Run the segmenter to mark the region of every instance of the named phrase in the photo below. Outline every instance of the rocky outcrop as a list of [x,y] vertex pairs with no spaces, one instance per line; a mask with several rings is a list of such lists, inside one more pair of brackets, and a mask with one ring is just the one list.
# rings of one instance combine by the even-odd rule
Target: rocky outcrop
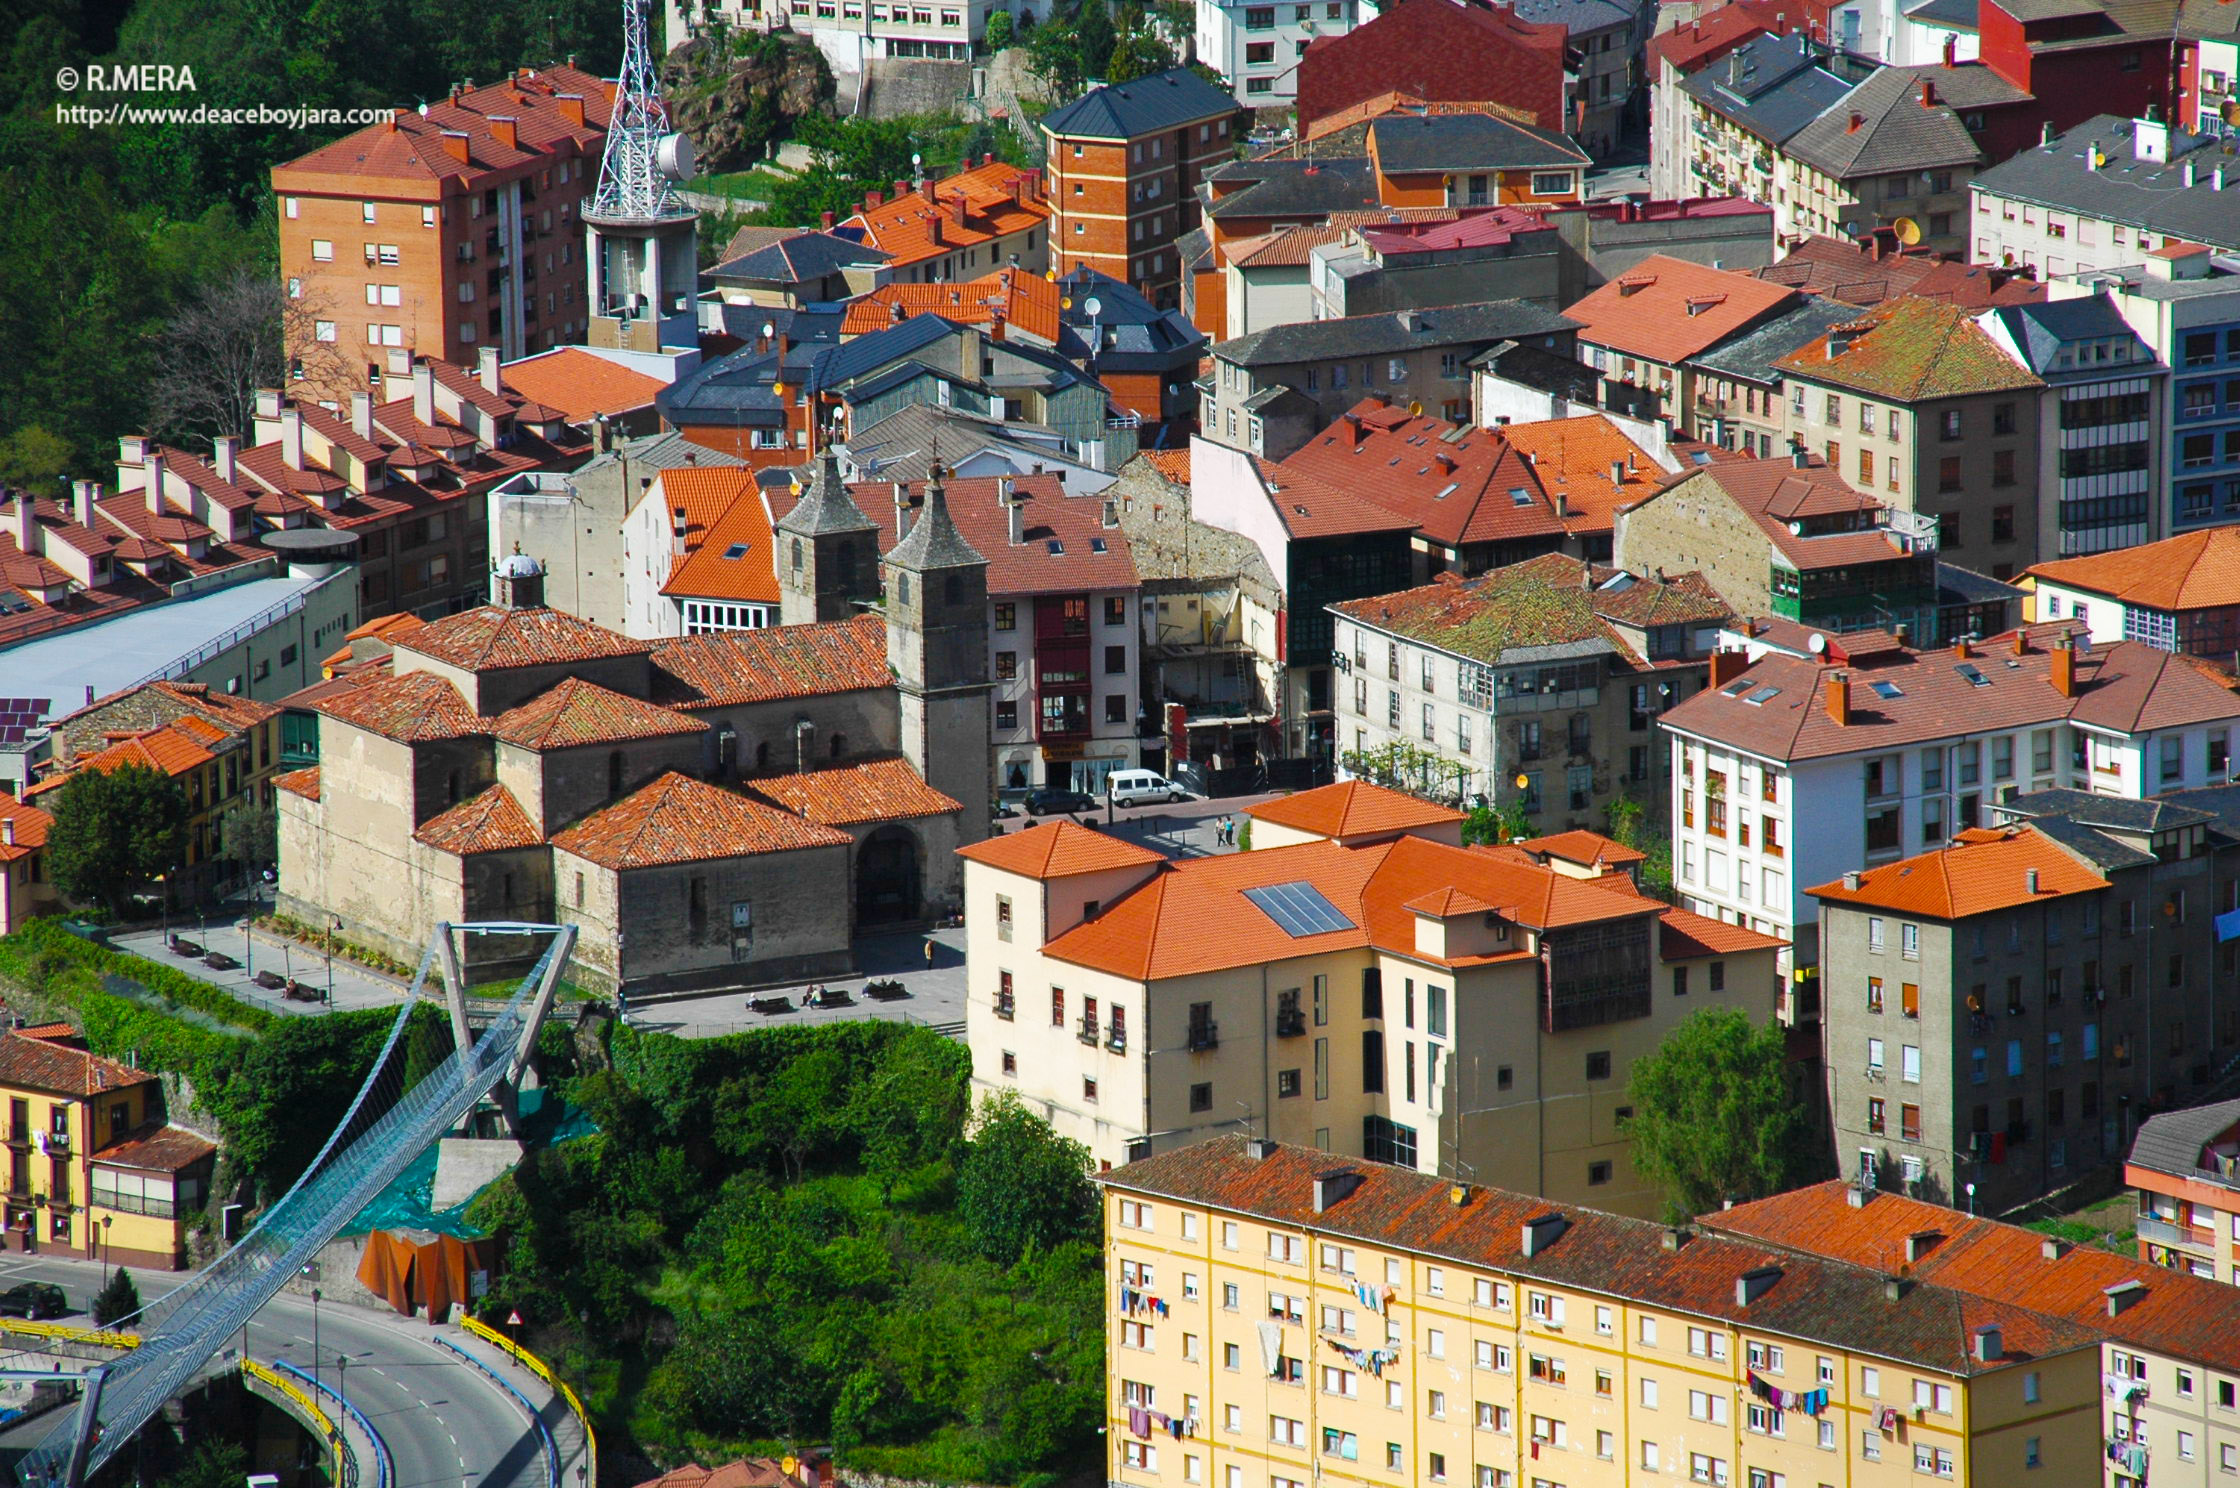
[[701,171],[718,172],[750,168],[761,158],[770,139],[787,133],[795,120],[814,112],[830,112],[836,84],[828,64],[811,41],[790,33],[730,32],[698,36],[670,52],[662,65],[662,85],[673,127],[692,138]]

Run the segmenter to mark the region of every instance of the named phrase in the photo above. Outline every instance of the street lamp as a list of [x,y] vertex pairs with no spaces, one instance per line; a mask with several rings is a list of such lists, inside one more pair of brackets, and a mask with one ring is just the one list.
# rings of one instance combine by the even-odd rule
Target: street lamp
[[[319,1387],[320,1347],[319,1338],[319,1305],[322,1298],[322,1291],[315,1285],[311,1292],[314,1314],[314,1333],[312,1357],[312,1367],[315,1395]],[[310,1269],[308,1265],[304,1269],[307,1275]]]
[[346,1378],[348,1356],[346,1352],[338,1352],[338,1398],[340,1405],[336,1419],[336,1428],[338,1439],[346,1432],[346,1420],[348,1413]]
[[326,975],[327,979],[326,1002],[331,1006],[333,998],[333,947],[343,928],[342,919],[335,917],[333,923],[326,949]]
[[106,1251],[109,1232],[114,1216],[105,1215],[100,1218],[101,1231],[100,1236],[104,1278],[103,1287],[106,1291],[109,1279],[109,1271]]

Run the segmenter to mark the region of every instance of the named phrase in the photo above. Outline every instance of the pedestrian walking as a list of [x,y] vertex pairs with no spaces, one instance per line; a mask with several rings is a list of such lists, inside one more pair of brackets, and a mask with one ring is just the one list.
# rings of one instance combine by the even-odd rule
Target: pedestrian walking
[[930,971],[935,968],[936,942],[930,935],[924,938],[923,953],[926,968]]

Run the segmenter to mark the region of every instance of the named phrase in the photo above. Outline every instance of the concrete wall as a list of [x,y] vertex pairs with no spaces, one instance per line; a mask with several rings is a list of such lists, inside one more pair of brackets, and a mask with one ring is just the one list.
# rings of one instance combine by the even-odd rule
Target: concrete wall
[[1613,562],[1633,573],[1700,571],[1736,614],[1747,617],[1771,614],[1771,544],[1757,524],[1741,511],[1708,476],[1700,475],[1682,480],[1617,518]]
[[[558,848],[552,850],[560,920],[582,927],[572,975],[602,990],[614,989],[620,936],[620,980],[630,989],[657,990],[719,984],[752,984],[839,973],[849,966],[848,915],[832,913],[847,898],[849,849],[835,846],[614,872]],[[734,905],[750,905],[752,939],[733,936]],[[696,881],[706,911],[697,921],[691,912]]]

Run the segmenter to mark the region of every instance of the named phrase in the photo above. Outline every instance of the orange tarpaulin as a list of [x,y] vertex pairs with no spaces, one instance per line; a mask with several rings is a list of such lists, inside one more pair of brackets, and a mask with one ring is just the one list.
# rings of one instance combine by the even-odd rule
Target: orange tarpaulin
[[361,1284],[384,1299],[403,1316],[424,1313],[432,1320],[444,1319],[452,1303],[471,1304],[473,1272],[488,1270],[496,1248],[488,1239],[470,1241],[447,1235],[417,1235],[376,1230],[367,1235],[357,1275]]

